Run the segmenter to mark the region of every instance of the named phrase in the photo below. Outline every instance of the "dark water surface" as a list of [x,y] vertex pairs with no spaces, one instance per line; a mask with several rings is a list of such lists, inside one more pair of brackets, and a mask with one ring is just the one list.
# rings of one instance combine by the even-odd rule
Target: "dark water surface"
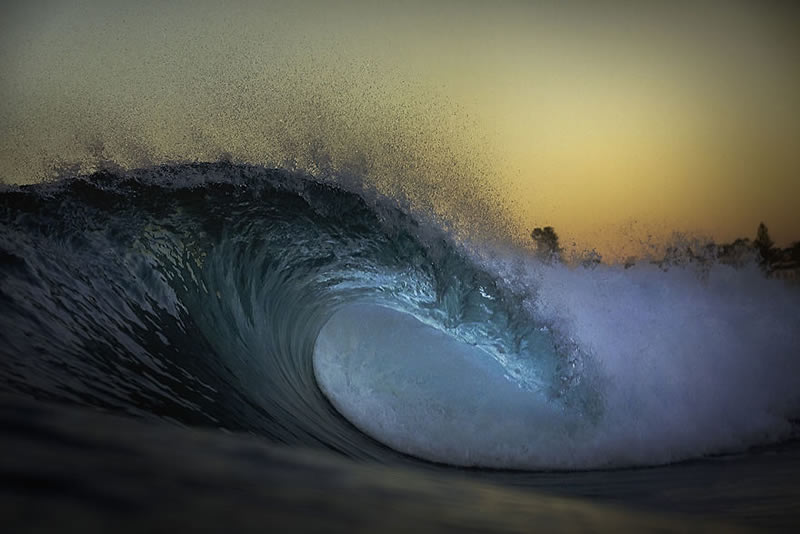
[[796,481],[800,457],[796,449],[757,453],[736,459],[708,461],[662,468],[611,472],[502,474],[387,466],[352,461],[324,452],[273,446],[253,437],[144,423],[97,413],[3,397],[0,412],[3,436],[0,440],[0,489],[3,530],[10,532],[74,531],[79,532],[163,532],[181,529],[208,531],[292,531],[325,532],[378,531],[468,532],[595,531],[745,531],[750,528],[792,531],[798,525],[798,490]]

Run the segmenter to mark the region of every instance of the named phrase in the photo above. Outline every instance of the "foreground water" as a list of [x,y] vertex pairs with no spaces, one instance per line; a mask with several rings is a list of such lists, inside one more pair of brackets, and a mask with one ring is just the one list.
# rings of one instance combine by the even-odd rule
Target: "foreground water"
[[0,523],[7,532],[73,531],[78,532],[171,532],[182,530],[217,532],[262,532],[266,529],[301,532],[465,532],[596,531],[725,532],[747,531],[748,527],[791,530],[797,526],[797,488],[798,454],[751,454],[748,459],[632,471],[530,474],[523,478],[502,480],[499,473],[447,471],[360,463],[317,451],[271,446],[258,438],[134,421],[85,410],[76,410],[0,397],[0,423],[5,431],[0,442]]
[[[797,473],[796,421],[800,408],[800,294],[750,267],[676,267],[666,272],[655,266],[576,268],[539,263],[523,254],[454,240],[432,222],[364,191],[349,191],[296,174],[247,166],[217,164],[175,166],[75,178],[0,192],[0,388],[12,396],[94,408],[182,425],[252,434],[265,442],[335,452],[344,457],[387,466],[450,472],[454,466],[500,469],[458,472],[472,479],[652,507],[670,502],[675,511],[727,516],[737,495],[758,510],[745,517],[777,525],[794,517],[783,503],[795,490],[781,472]],[[708,479],[734,471],[749,481],[743,490],[723,476],[715,498],[699,509]],[[551,471],[663,465],[689,459],[701,460],[656,469],[560,473]]]

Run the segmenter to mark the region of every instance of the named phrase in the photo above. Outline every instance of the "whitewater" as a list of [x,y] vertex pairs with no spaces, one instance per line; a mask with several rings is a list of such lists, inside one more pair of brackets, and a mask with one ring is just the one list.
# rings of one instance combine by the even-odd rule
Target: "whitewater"
[[106,171],[27,186],[4,186],[0,193],[0,379],[3,392],[186,425],[250,433],[276,443],[326,449],[354,458],[390,464],[435,464],[512,470],[566,470],[652,466],[794,440],[800,415],[800,290],[765,277],[757,265],[655,265],[574,267],[540,260],[522,248],[459,238],[433,217],[425,217],[371,191],[284,170],[228,163],[167,165],[130,171]]

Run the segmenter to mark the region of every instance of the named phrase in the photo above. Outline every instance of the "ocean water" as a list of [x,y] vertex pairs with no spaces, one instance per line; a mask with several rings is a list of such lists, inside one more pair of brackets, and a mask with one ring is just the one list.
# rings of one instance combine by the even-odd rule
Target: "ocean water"
[[[610,500],[633,501],[647,484],[679,494],[688,464],[698,475],[718,469],[720,458],[746,471],[770,455],[759,485],[791,488],[768,475],[781,469],[781,457],[797,473],[796,440],[800,413],[800,290],[764,276],[757,266],[685,265],[663,269],[655,265],[575,267],[542,262],[521,249],[454,237],[443,226],[372,192],[286,171],[226,163],[161,166],[133,171],[107,171],[24,187],[6,186],[0,193],[0,392],[9,396],[93,409],[223,433],[249,434],[268,444],[321,451],[370,465],[449,472],[503,486],[533,487],[561,494],[596,495],[619,480],[625,491],[607,491]],[[722,492],[718,509],[731,505],[731,493]],[[674,508],[692,512],[692,507],[672,498]],[[770,512],[786,522],[786,508]]]

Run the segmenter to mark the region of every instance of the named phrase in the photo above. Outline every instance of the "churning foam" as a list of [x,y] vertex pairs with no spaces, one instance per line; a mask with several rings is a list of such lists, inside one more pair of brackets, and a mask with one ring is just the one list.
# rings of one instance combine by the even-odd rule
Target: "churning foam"
[[516,257],[483,261],[510,290],[522,295],[531,319],[578,346],[587,364],[579,388],[591,388],[600,405],[597,417],[590,417],[542,393],[523,390],[507,378],[504,367],[479,348],[465,344],[403,312],[371,304],[351,304],[339,310],[320,332],[315,349],[315,367],[318,383],[339,411],[365,432],[396,449],[426,459],[454,464],[509,468],[584,468],[656,464],[741,448],[788,437],[800,408],[800,291],[764,277],[756,267],[740,269],[715,264],[702,276],[687,266],[664,271],[653,265],[575,269]]

